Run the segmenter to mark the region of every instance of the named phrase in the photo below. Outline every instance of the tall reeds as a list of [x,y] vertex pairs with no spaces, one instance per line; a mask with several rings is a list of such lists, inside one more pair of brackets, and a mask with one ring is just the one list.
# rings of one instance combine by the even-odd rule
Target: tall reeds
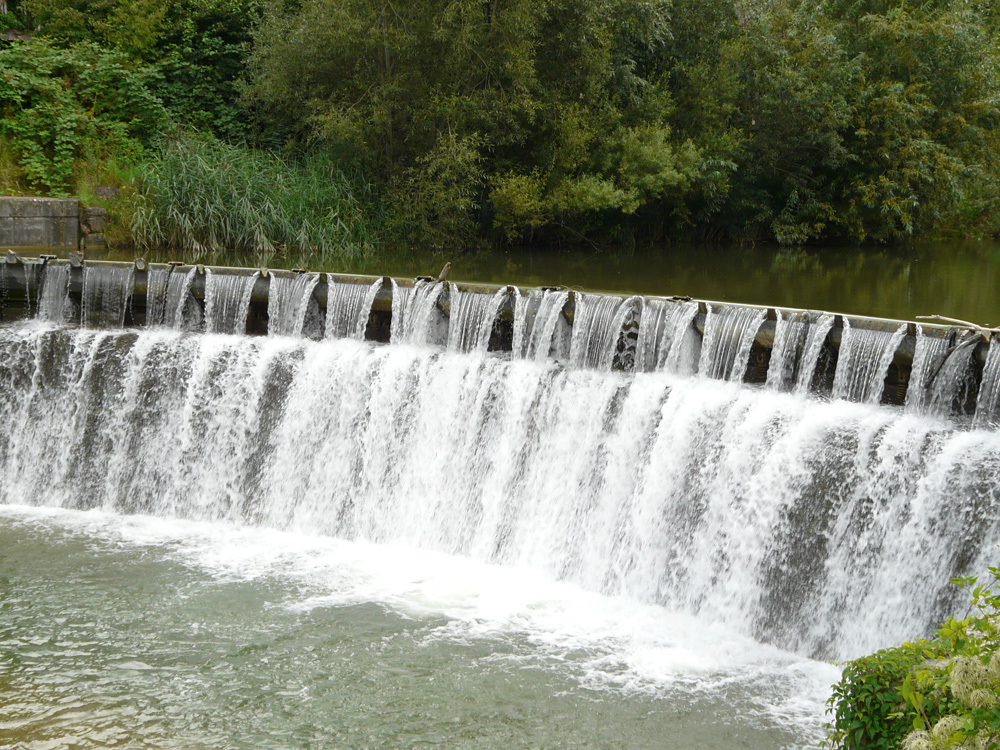
[[330,157],[319,153],[297,160],[287,159],[273,153],[229,144],[201,134],[185,134],[163,140],[140,165],[133,191],[126,194],[117,209],[139,247],[176,247],[197,255],[225,250],[243,250],[266,254],[291,250],[327,257],[349,257],[370,252],[378,243],[382,220],[371,186],[346,175]]

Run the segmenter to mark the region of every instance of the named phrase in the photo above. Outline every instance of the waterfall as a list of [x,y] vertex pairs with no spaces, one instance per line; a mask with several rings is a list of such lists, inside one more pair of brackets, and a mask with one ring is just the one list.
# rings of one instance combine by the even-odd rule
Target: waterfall
[[254,285],[260,275],[258,271],[250,275],[217,273],[206,269],[205,278],[205,332],[213,333],[246,334],[250,301]]
[[46,264],[43,276],[42,287],[38,309],[38,317],[43,320],[57,324],[66,323],[69,319],[72,304],[69,297],[70,271],[70,266],[62,265]]
[[82,324],[89,327],[104,328],[123,328],[132,293],[134,280],[134,268],[130,266],[123,267],[117,266],[111,267],[88,265],[84,268],[82,299]]
[[172,269],[168,267],[149,267],[147,271],[146,294],[146,316],[145,323],[147,327],[163,326],[166,319],[168,287]]
[[429,344],[445,343],[446,339],[447,322],[437,307],[439,298],[444,288],[444,283],[429,281],[418,281],[413,288],[400,286],[393,279],[392,317],[390,339],[392,343]]
[[530,332],[537,316],[543,294],[548,293],[543,290],[534,290],[525,295],[518,287],[513,287],[512,353],[512,358],[525,358]]
[[757,308],[743,307],[719,307],[708,305],[704,337],[699,363],[699,372],[711,378],[738,382],[742,381],[748,365],[751,348],[758,331],[766,315],[766,310]]
[[569,357],[570,364],[576,367],[583,367],[607,370],[611,368],[622,330],[627,318],[636,314],[636,310],[641,301],[640,297],[631,297],[624,300],[615,296],[592,295],[576,292],[575,297],[575,309]]
[[802,393],[807,392],[814,376],[823,345],[834,323],[834,316],[805,312],[778,311],[772,348],[766,383],[768,387],[778,390],[795,390]]
[[971,365],[975,350],[980,340],[978,334],[967,332],[960,335],[955,344],[949,347],[942,363],[931,379],[929,391],[925,399],[925,412],[940,416],[948,416],[957,410],[961,411],[969,397],[974,383],[971,374]]
[[193,281],[196,274],[196,269],[192,268],[184,275],[173,269],[168,278],[164,315],[164,325],[169,328],[191,330],[197,330],[201,323],[201,308],[193,299],[190,292]]
[[519,293],[515,296],[515,302],[512,338],[512,357],[517,358],[542,360],[552,357],[562,360],[567,354],[566,343],[572,330],[562,313],[570,294],[566,291],[550,290],[535,290],[526,297]]
[[363,339],[375,298],[383,286],[383,279],[380,278],[368,286],[357,283],[346,283],[334,281],[332,277],[328,275],[328,290],[325,333],[325,338],[351,338],[359,340]]
[[896,331],[884,331],[852,327],[849,320],[845,318],[843,332],[833,386],[833,397],[870,403],[878,403],[882,397],[883,385],[889,367],[906,331],[906,325],[900,325]]
[[693,352],[685,358],[685,348],[691,346],[695,332],[692,324],[698,312],[698,304],[694,302],[678,302],[654,299],[646,301],[642,310],[635,357],[635,372],[650,372],[658,370],[687,374],[694,371],[693,364],[684,360],[693,358]]
[[1000,427],[1000,337],[994,335],[991,340],[987,354],[977,401],[975,416],[975,424],[984,427]]
[[664,346],[666,324],[669,316],[668,309],[668,303],[664,300],[653,299],[644,301],[640,318],[640,325],[637,343],[634,370],[638,372],[651,372],[659,369],[659,363],[665,359]]
[[778,390],[788,390],[796,380],[796,370],[808,335],[809,325],[808,314],[783,311],[778,311],[770,360],[768,368],[766,383],[768,387]]
[[6,327],[0,330],[5,361],[0,392],[0,501],[243,523],[427,548],[498,564],[533,569],[606,594],[627,596],[729,625],[753,637],[823,658],[844,658],[924,634],[965,599],[948,581],[952,575],[981,573],[994,559],[1000,536],[1000,435],[875,405],[816,399],[659,372],[632,375],[500,357],[468,358],[424,347],[378,345],[342,339],[317,342],[283,337],[192,336],[169,330],[105,331]]
[[290,278],[271,274],[268,295],[268,335],[289,336],[303,336],[310,305],[319,309],[313,297],[313,293],[320,279],[319,274],[301,273]]
[[816,374],[816,370],[827,338],[835,322],[835,316],[828,314],[822,314],[816,321],[810,323],[803,347],[803,352],[797,375],[795,389],[797,393],[804,394],[808,391]]
[[924,412],[928,405],[930,387],[943,366],[948,350],[948,343],[945,337],[927,335],[923,326],[917,326],[917,332],[914,355],[905,401],[906,411]]
[[493,327],[501,306],[508,296],[508,291],[505,287],[492,294],[460,291],[455,284],[449,284],[450,313],[447,348],[452,351],[485,353],[488,348]]

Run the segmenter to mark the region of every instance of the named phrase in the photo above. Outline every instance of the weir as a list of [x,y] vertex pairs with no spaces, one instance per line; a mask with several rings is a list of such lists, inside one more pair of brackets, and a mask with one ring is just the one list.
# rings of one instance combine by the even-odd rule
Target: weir
[[162,264],[98,262],[72,263],[56,259],[26,260],[13,257],[3,264],[3,314],[5,321],[36,316],[56,323],[77,323],[100,328],[162,326],[192,331],[303,336],[313,340],[345,337],[385,342],[440,345],[461,352],[510,352],[514,358],[555,359],[569,366],[633,372],[665,371],[768,386],[776,390],[824,394],[851,401],[907,406],[910,411],[968,417],[980,425],[996,425],[1000,408],[997,331],[963,326],[871,318],[823,312],[691,300],[681,297],[630,297],[552,288],[531,289],[377,277]]
[[[361,276],[154,264],[72,263],[50,260],[5,263],[0,357],[0,503],[31,503],[248,524],[414,546],[537,571],[607,594],[622,595],[717,620],[761,640],[826,658],[842,658],[923,634],[956,607],[962,595],[948,580],[993,565],[1000,536],[1000,346],[996,332],[977,328],[665,297],[645,297]],[[34,314],[42,324],[16,324]]]

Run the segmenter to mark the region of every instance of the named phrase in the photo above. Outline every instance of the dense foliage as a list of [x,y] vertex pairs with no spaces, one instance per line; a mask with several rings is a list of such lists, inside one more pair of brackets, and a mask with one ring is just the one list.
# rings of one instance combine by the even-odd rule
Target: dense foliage
[[306,0],[275,8],[257,38],[250,96],[299,137],[318,139],[364,160],[423,231],[444,228],[449,238],[495,230],[512,239],[547,230],[678,233],[694,226],[742,237],[772,236],[789,243],[819,238],[894,239],[934,227],[961,203],[966,187],[996,179],[983,155],[995,152],[998,109],[995,37],[988,31],[986,11],[962,0],[943,0],[914,4],[878,0],[752,4],[722,0],[654,1],[615,0],[522,2],[456,1]]
[[135,189],[127,189],[115,211],[124,217],[134,241],[141,247],[164,245],[184,249],[196,258],[204,252],[240,248],[266,256],[281,247],[305,248],[327,255],[352,255],[368,252],[378,231],[378,216],[363,186],[351,182],[329,158],[314,157],[301,162],[284,159],[271,153],[230,146],[211,138],[182,134],[161,140],[140,167]]
[[106,159],[137,154],[143,140],[155,133],[162,119],[162,106],[148,89],[145,70],[131,66],[124,55],[85,42],[68,49],[58,49],[42,42],[29,45],[14,45],[0,51],[0,134],[8,150],[13,153],[28,186],[61,195],[69,188],[76,161],[88,157]]
[[995,588],[1000,581],[1000,568],[990,568],[990,583],[977,587],[975,578],[955,579],[955,583],[972,590],[972,613],[964,619],[949,618],[938,630],[935,638],[881,651],[848,664],[829,704],[833,718],[828,745],[836,750],[995,750],[1000,747],[1000,594]]
[[[180,126],[222,140],[215,150],[248,164],[259,158],[295,172],[313,158],[359,185],[384,237],[439,246],[577,238],[712,237],[792,243],[839,239],[887,241],[951,231],[975,236],[1000,229],[1000,13],[990,0],[770,0],[286,0],[12,0],[4,25],[34,29],[35,40],[11,42],[0,58],[1,178],[17,163],[20,183],[34,190],[66,191],[73,162],[92,152],[143,167],[130,173],[139,194],[158,197],[147,210],[181,206],[150,186],[166,152],[152,145],[176,138]],[[83,71],[98,69],[119,102],[93,98]],[[226,177],[201,169],[205,190]]]

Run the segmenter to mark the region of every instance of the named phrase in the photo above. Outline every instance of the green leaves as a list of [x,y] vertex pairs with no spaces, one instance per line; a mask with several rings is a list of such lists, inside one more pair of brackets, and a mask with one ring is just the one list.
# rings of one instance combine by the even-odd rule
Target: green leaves
[[0,51],[0,136],[10,140],[18,154],[23,178],[30,188],[63,195],[70,186],[75,160],[86,153],[135,152],[138,141],[153,133],[163,118],[162,106],[146,87],[143,71],[132,68],[124,56],[84,44],[61,50],[38,41],[18,43]]
[[991,584],[978,586],[976,577],[956,578],[953,583],[971,589],[974,614],[961,620],[949,617],[938,630],[934,640],[906,644],[848,663],[829,703],[833,720],[827,745],[837,750],[892,750],[896,748],[938,750],[972,747],[996,750],[1000,741],[1000,655],[995,624],[1000,613],[1000,597],[990,589],[1000,580],[1000,569],[990,568]]
[[269,4],[259,0],[23,0],[46,43],[17,44],[0,52],[0,133],[19,160],[21,181],[34,190],[66,193],[85,153],[131,161],[161,133],[177,125],[280,153],[320,150],[345,172],[369,174],[383,196],[394,235],[409,243],[464,246],[486,241],[550,241],[564,237],[699,236],[796,244],[843,239],[890,242],[947,230],[980,235],[1000,227],[1000,10],[987,0],[826,0],[776,0],[766,3],[726,0],[302,0]]

